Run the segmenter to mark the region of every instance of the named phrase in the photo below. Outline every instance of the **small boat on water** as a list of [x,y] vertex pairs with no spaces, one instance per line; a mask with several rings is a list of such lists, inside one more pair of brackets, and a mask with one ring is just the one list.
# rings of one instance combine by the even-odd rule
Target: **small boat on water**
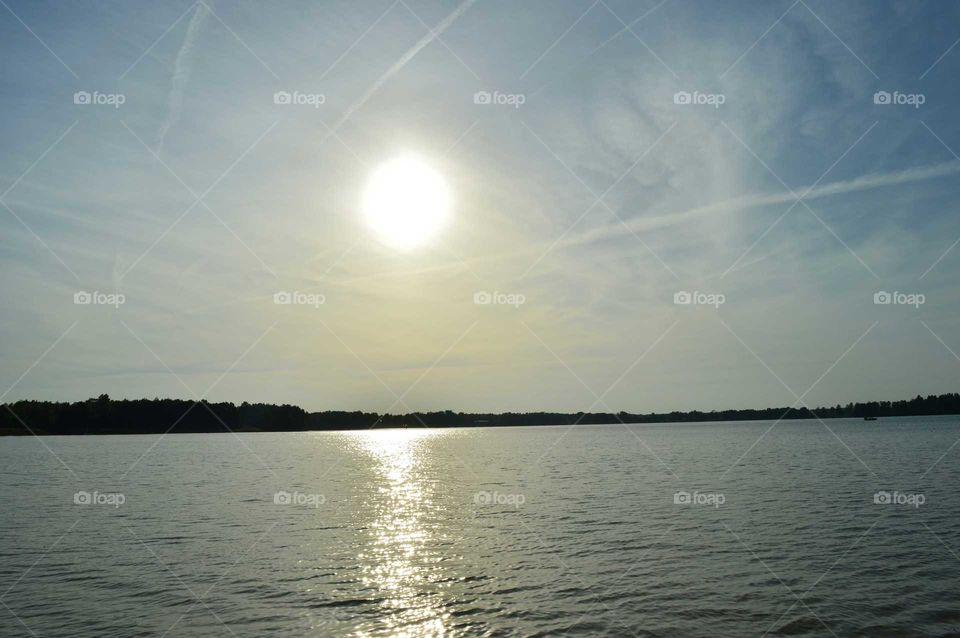
[[866,416],[862,418],[865,421],[876,421],[878,417]]

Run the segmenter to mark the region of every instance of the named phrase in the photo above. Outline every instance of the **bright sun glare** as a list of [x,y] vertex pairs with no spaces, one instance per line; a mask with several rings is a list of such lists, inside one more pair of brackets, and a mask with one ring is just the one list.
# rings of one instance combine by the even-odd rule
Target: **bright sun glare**
[[363,197],[363,213],[367,222],[382,242],[396,249],[407,250],[423,244],[435,234],[448,215],[450,203],[449,193],[444,179],[436,170],[420,159],[413,156],[403,156],[385,163],[378,167],[369,180]]

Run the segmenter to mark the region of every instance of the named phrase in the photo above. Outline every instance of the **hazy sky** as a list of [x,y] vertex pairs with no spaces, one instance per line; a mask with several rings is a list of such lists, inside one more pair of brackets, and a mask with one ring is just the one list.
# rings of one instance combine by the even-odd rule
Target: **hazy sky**
[[[164,396],[295,403],[308,409],[650,411],[819,404],[957,391],[960,344],[960,245],[960,118],[960,3],[900,2],[619,0],[295,2],[43,2],[6,0],[0,12],[2,152],[0,156],[0,389],[4,400]],[[444,174],[455,202],[449,224],[425,247],[404,253],[377,242],[358,212],[365,181],[379,163],[412,151]],[[278,290],[322,294],[323,305],[274,304]],[[77,291],[123,294],[121,306],[73,303]],[[874,304],[878,291],[922,294],[922,304]],[[676,304],[680,291],[710,293],[721,305]],[[486,291],[523,304],[476,304],[475,294]],[[307,104],[274,103],[282,90]],[[103,103],[75,104],[77,91]],[[489,104],[475,102],[480,91],[496,94]]]

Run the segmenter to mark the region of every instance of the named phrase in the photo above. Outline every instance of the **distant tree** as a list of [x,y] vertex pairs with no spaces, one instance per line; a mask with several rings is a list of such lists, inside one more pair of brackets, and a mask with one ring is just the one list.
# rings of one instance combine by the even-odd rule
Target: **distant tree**
[[895,401],[880,401],[815,408],[777,408],[635,414],[622,411],[617,413],[564,413],[542,412],[518,413],[464,413],[449,411],[402,414],[380,414],[357,411],[331,411],[310,413],[291,405],[212,403],[170,399],[113,400],[106,394],[76,403],[23,401],[6,404],[0,412],[0,435],[35,434],[92,434],[190,432],[334,430],[394,427],[424,427],[554,425],[717,421],[865,417],[960,414],[960,393],[952,393]]

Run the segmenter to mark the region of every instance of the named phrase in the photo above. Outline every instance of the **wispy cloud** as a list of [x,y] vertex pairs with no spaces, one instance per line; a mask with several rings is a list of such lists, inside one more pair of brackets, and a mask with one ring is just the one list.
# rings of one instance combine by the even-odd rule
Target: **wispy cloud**
[[157,154],[162,151],[166,135],[179,119],[182,106],[183,94],[190,77],[192,65],[193,52],[203,24],[208,14],[206,7],[202,2],[198,2],[188,25],[184,39],[176,56],[170,90],[168,96],[168,106],[166,118],[159,129],[157,135]]

